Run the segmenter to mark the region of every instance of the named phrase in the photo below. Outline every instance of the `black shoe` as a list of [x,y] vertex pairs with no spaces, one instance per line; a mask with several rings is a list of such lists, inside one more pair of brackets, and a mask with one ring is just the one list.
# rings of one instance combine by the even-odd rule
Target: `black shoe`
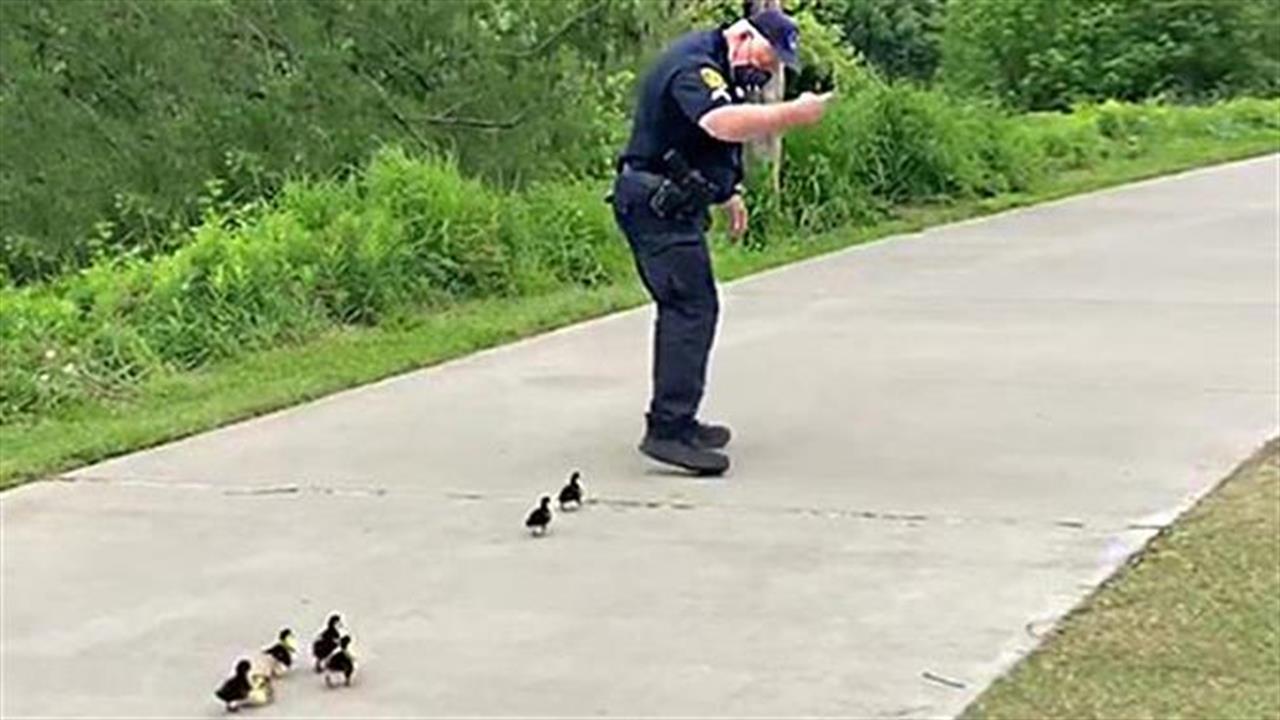
[[694,441],[685,441],[674,439],[661,439],[647,434],[639,446],[641,452],[652,459],[688,470],[700,475],[721,475],[729,468],[729,458],[723,454],[703,448]]
[[698,422],[695,433],[694,441],[700,448],[715,450],[723,448],[730,442],[732,435],[730,429],[726,426],[714,424],[705,424]]

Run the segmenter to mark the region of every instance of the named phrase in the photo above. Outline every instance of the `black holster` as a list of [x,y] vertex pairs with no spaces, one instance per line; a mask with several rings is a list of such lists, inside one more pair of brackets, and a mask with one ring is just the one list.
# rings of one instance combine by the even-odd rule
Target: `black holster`
[[690,167],[681,154],[674,149],[666,151],[661,160],[667,171],[664,175],[665,182],[661,184],[650,200],[651,208],[661,217],[697,216],[703,214],[710,205],[714,204],[718,189],[715,184],[705,178],[700,171]]
[[628,165],[622,165],[622,171],[639,180],[646,189],[649,209],[658,217],[664,219],[695,219],[705,215],[707,208],[715,202],[718,190],[715,184],[707,180],[698,170],[690,168],[683,158],[675,150],[666,152],[662,159],[664,173],[660,174],[644,170]]

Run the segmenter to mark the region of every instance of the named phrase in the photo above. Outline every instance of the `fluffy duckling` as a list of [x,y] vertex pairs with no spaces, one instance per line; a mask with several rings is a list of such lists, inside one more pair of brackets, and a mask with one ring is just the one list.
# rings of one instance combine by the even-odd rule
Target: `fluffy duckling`
[[338,640],[338,649],[325,660],[325,682],[328,687],[336,686],[338,676],[342,675],[343,685],[350,686],[352,677],[355,671],[355,664],[354,657],[350,650],[351,636],[345,635]]
[[567,506],[572,504],[576,508],[581,508],[583,496],[582,488],[579,482],[580,474],[577,470],[571,474],[568,484],[561,489],[558,498],[559,505],[561,510],[565,510]]
[[289,628],[284,628],[279,632],[277,642],[262,651],[263,661],[267,674],[273,678],[282,676],[291,669],[296,648],[293,631]]
[[225,681],[214,694],[220,700],[224,703],[227,711],[234,712],[247,705],[252,706],[269,704],[273,698],[273,691],[270,679],[264,676],[250,674],[252,663],[247,659],[241,659],[237,664],[233,675]]
[[337,648],[341,633],[339,629],[341,622],[341,616],[335,613],[329,617],[326,626],[313,642],[312,650],[315,672],[319,673],[323,671],[323,663]]
[[530,529],[531,533],[536,536],[544,534],[548,526],[552,519],[552,512],[550,506],[550,496],[542,496],[539,507],[535,508],[528,516],[525,523],[526,527]]

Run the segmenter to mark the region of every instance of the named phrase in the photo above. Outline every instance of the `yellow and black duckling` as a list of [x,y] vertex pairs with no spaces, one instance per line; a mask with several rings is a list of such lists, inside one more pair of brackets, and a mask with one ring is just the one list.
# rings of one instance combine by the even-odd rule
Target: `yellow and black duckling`
[[583,496],[582,488],[579,482],[580,474],[577,470],[571,474],[568,484],[561,489],[558,498],[559,505],[562,511],[566,510],[567,506],[572,505],[576,508],[581,508]]
[[324,667],[325,671],[325,682],[328,687],[333,687],[337,681],[337,676],[341,675],[346,686],[350,686],[352,677],[355,671],[355,665],[354,658],[350,650],[351,636],[345,635],[339,639],[337,650],[326,659]]
[[341,623],[341,616],[335,613],[328,618],[326,626],[313,642],[312,650],[315,672],[323,672],[323,663],[337,648],[341,634],[339,627]]
[[268,704],[274,696],[270,679],[265,676],[249,674],[253,664],[247,659],[241,659],[236,665],[234,674],[224,682],[214,694],[220,700],[225,703],[226,711],[234,712],[247,705],[255,706]]
[[273,678],[281,676],[288,672],[292,666],[293,656],[296,652],[296,648],[293,631],[289,628],[284,628],[279,632],[277,642],[262,651],[264,663],[268,674]]
[[542,496],[539,507],[535,508],[528,516],[525,523],[526,527],[530,529],[531,533],[536,536],[544,533],[552,519],[552,512],[550,506],[550,496]]

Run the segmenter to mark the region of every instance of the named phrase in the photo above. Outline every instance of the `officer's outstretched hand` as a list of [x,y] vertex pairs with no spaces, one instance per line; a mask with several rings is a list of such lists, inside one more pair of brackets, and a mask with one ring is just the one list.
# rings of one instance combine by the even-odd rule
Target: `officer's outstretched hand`
[[792,106],[790,115],[793,125],[807,125],[817,123],[823,117],[827,104],[834,97],[834,92],[828,92],[817,94],[807,91],[789,102]]
[[730,237],[734,239],[741,237],[747,228],[749,216],[745,202],[741,194],[736,194],[723,204],[728,217]]

